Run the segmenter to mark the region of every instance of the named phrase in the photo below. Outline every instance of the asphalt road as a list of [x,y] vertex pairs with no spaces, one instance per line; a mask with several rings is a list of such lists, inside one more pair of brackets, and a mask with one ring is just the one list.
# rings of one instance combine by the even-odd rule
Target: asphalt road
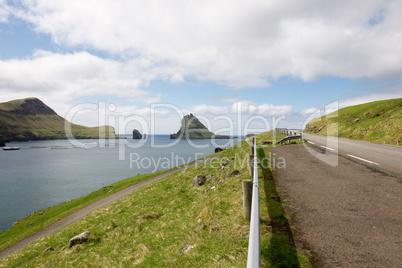
[[211,157],[199,160],[189,165],[173,170],[167,172],[136,184],[128,187],[120,191],[96,201],[93,203],[76,211],[45,228],[22,240],[1,251],[0,252],[0,259],[4,258],[13,253],[23,248],[32,242],[44,236],[51,234],[68,225],[78,220],[83,219],[86,215],[92,211],[111,204],[116,201],[128,195],[134,191],[142,187],[160,179],[164,178],[169,175],[186,169],[202,163],[211,161],[219,156],[217,155]]
[[[321,147],[318,140],[314,140],[315,145],[309,143],[306,149],[303,145],[287,146],[287,145],[269,149],[277,163],[283,163],[273,171],[273,176],[285,208],[286,213],[290,216],[290,222],[295,245],[312,251],[314,267],[402,267],[402,234],[401,230],[402,218],[402,205],[401,201],[402,183],[397,177],[375,169],[373,164],[366,163],[348,156],[349,152],[376,161],[386,169],[393,168],[392,164],[388,165],[377,158],[370,158],[370,151],[360,155],[360,149],[349,151],[342,151],[350,144],[340,142],[339,148],[342,152],[339,157],[335,152]],[[329,151],[331,156],[337,157],[337,166],[322,161],[323,156]],[[367,147],[358,143],[353,148]],[[392,162],[400,161],[400,158],[390,158]],[[375,149],[382,153],[387,149]],[[312,141],[310,134],[305,138]],[[368,147],[373,146],[377,146],[369,143]]]
[[[393,175],[402,179],[402,146],[396,146],[348,139],[308,134],[304,133],[303,138],[308,141],[313,143],[318,146],[324,146],[330,149],[323,148],[332,152],[336,152],[341,155],[376,169]],[[332,148],[336,151],[331,151]]]

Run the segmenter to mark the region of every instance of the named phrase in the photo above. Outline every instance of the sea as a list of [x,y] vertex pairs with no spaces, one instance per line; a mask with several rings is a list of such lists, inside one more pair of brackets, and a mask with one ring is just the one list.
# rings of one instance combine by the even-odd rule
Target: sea
[[130,135],[126,135],[127,139],[113,140],[106,139],[92,140],[51,140],[7,143],[7,146],[19,147],[21,150],[5,151],[0,148],[0,232],[12,227],[14,222],[29,215],[34,212],[83,196],[120,180],[140,174],[151,173],[168,169],[188,163],[214,153],[215,147],[229,148],[241,141],[242,137],[235,137],[231,139],[201,140],[171,140],[169,135],[148,135],[146,139],[138,140],[131,139]]

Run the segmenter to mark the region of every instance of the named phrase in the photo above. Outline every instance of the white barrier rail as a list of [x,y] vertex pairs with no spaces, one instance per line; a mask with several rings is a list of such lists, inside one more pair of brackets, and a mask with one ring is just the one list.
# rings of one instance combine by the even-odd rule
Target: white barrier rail
[[261,267],[261,262],[260,239],[260,233],[259,198],[258,175],[258,165],[256,149],[257,148],[256,143],[256,138],[254,138],[254,150],[253,173],[253,183],[252,196],[251,213],[250,224],[249,243],[248,250],[247,267],[252,268]]

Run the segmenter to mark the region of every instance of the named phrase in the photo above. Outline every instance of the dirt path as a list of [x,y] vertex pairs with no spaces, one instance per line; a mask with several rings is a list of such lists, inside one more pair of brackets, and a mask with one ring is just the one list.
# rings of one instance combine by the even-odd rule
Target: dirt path
[[[290,222],[296,246],[309,249],[313,255],[313,266],[318,267],[402,267],[402,257],[401,253],[402,241],[401,225],[402,221],[402,207],[401,203],[402,185],[398,179],[375,170],[344,157],[339,157],[339,163],[338,167],[332,167],[322,162],[311,154],[302,146],[285,146],[269,149],[277,161],[282,157],[286,160],[286,168],[275,170],[273,175],[282,200],[286,200],[285,210],[291,218]],[[315,148],[315,154],[323,153],[321,149]]]
[[82,219],[89,213],[95,210],[108,205],[128,195],[134,191],[138,189],[151,183],[166,177],[174,173],[182,171],[186,169],[205,162],[209,162],[217,158],[219,155],[214,156],[200,160],[190,165],[175,170],[169,171],[163,174],[159,175],[126,188],[122,190],[111,195],[101,199],[87,206],[76,211],[71,214],[30,236],[25,238],[0,252],[0,260],[15,252],[23,248],[32,242],[44,236],[51,234],[68,225],[78,220]]

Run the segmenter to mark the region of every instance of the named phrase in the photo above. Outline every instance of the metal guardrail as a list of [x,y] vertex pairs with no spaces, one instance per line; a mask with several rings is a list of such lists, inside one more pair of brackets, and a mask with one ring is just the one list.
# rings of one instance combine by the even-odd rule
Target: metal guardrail
[[253,173],[253,183],[252,196],[251,211],[250,226],[249,241],[247,263],[247,267],[250,268],[261,267],[261,262],[260,239],[260,227],[259,204],[258,169],[258,165],[256,149],[256,138],[254,138],[254,150]]

